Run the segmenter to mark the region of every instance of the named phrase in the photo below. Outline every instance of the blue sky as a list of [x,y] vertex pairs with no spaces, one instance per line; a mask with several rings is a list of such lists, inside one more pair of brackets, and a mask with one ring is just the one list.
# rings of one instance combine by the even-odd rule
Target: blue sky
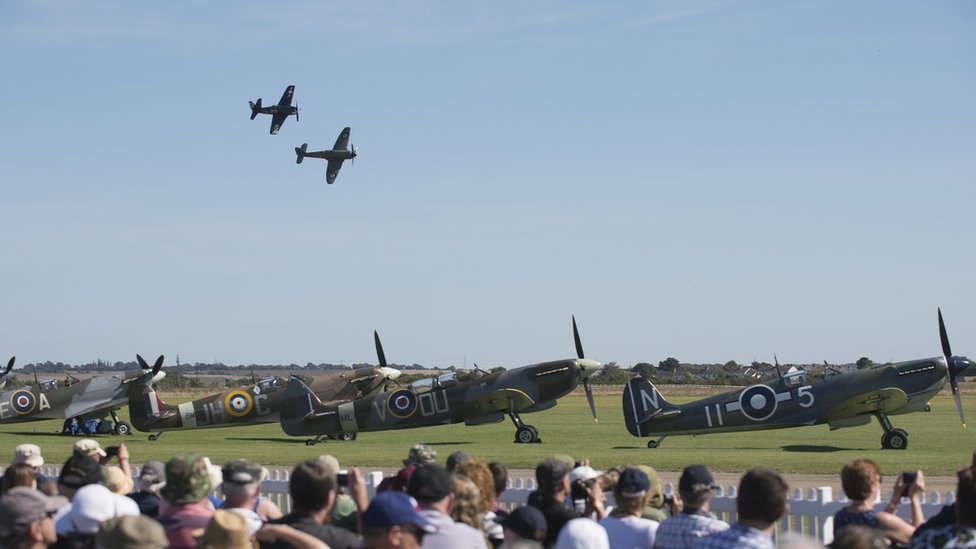
[[[940,355],[935,308],[942,305],[955,353],[976,354],[973,203],[976,193],[976,4],[969,2],[812,1],[509,2],[97,2],[11,0],[0,5],[0,98],[7,130],[0,135],[1,354],[29,361],[130,360],[137,354],[229,363],[376,362],[370,332],[379,329],[390,362],[508,367],[574,356],[570,318],[575,313],[589,358],[629,364],[673,357],[692,362],[772,360],[802,362],[907,359]],[[328,148],[346,124],[361,155],[331,186],[325,184],[325,162],[312,159],[296,166],[293,147]],[[274,103],[291,83],[302,115],[271,137],[268,115],[249,121],[248,99]]]

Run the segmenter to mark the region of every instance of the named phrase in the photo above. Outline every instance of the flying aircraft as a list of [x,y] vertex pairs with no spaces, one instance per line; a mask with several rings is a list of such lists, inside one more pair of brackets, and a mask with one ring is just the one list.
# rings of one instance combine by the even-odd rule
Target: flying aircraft
[[[573,329],[578,358],[542,363],[489,374],[470,381],[458,382],[454,372],[417,381],[407,386],[384,392],[372,398],[346,402],[324,401],[302,380],[293,376],[285,389],[280,417],[283,430],[290,436],[315,436],[305,442],[313,446],[324,436],[335,438],[352,433],[411,428],[464,422],[467,426],[501,422],[508,414],[516,428],[515,443],[541,442],[538,429],[523,422],[519,414],[541,411],[554,407],[561,398],[583,383],[594,419],[596,415],[592,392],[588,377],[602,366],[599,362],[585,358],[574,318]],[[374,333],[380,365],[386,362],[378,334]]]
[[779,379],[680,405],[669,403],[649,380],[642,377],[632,378],[623,391],[623,408],[626,428],[635,437],[660,437],[647,443],[649,448],[657,448],[667,436],[674,435],[750,431],[803,426],[827,423],[831,430],[868,424],[874,416],[884,431],[881,442],[883,449],[905,449],[908,445],[908,433],[893,426],[888,416],[930,410],[929,401],[949,382],[961,421],[966,426],[956,378],[973,364],[964,357],[952,354],[940,309],[938,317],[943,356],[890,364],[844,373],[829,375],[822,381],[807,382],[802,369],[782,374],[777,363]]
[[297,105],[291,106],[295,85],[289,85],[283,94],[277,105],[262,107],[262,99],[258,98],[256,102],[248,102],[252,111],[250,119],[254,120],[258,114],[272,114],[272,119],[270,133],[275,136],[288,116],[294,115],[297,123],[299,116],[299,110]]
[[[238,426],[277,422],[285,381],[282,377],[273,377],[254,381],[251,386],[228,390],[178,405],[169,405],[164,402],[150,383],[141,384],[143,389],[129,392],[129,409],[131,422],[139,431],[153,433],[147,438],[151,441],[158,440],[164,431],[173,430]],[[349,371],[323,373],[308,381],[315,392],[326,399],[346,402],[369,397],[382,389],[387,382],[396,379],[400,374],[399,370],[383,366],[378,368],[362,368]],[[141,356],[136,355],[140,364],[146,364]],[[346,440],[353,440],[356,433],[352,433]]]
[[[66,427],[74,418],[81,422],[89,419],[104,419],[107,415],[111,415],[113,433],[120,435],[130,434],[131,429],[129,424],[119,419],[116,411],[128,402],[131,383],[138,381],[145,383],[162,378],[165,374],[159,371],[162,361],[151,367],[141,362],[142,369],[129,371],[119,374],[96,376],[84,380],[80,380],[68,374],[64,380],[50,379],[38,381],[35,372],[35,382],[32,386],[3,392],[0,396],[0,423],[36,421],[51,419],[64,419]],[[14,362],[11,358],[7,372]]]
[[343,160],[352,159],[353,163],[357,153],[357,148],[353,145],[350,151],[347,147],[351,131],[351,127],[346,127],[342,131],[336,141],[332,150],[328,150],[307,152],[307,142],[294,149],[297,155],[296,163],[301,164],[304,158],[308,157],[313,158],[320,158],[328,160],[327,171],[327,183],[331,184],[335,181],[342,166]]

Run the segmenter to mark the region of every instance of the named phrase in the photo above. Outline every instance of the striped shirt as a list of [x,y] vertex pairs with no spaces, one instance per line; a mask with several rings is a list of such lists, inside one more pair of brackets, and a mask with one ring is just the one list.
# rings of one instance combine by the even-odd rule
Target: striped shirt
[[775,545],[769,535],[760,530],[739,524],[735,524],[727,530],[699,538],[694,541],[693,546],[696,549],[775,549]]
[[655,549],[690,549],[697,538],[724,531],[729,529],[729,525],[712,514],[701,511],[686,512],[670,517],[662,522],[656,533]]

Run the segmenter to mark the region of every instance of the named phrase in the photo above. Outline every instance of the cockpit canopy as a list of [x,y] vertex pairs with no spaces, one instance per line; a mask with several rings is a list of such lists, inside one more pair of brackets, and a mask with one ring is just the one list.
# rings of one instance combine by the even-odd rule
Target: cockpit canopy
[[794,387],[802,385],[806,383],[805,376],[806,371],[792,367],[789,371],[783,374],[783,379],[787,387]]
[[430,391],[436,388],[444,388],[456,385],[457,381],[455,372],[449,372],[433,378],[427,378],[418,380],[411,383],[408,388],[415,393],[422,393]]
[[267,378],[269,379],[264,379],[258,382],[257,386],[262,393],[266,393],[274,391],[279,387],[278,378]]

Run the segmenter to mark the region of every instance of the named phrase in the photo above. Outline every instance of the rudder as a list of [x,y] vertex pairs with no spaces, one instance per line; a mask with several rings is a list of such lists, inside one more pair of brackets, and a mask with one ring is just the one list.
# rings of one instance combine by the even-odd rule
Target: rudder
[[634,437],[649,437],[649,432],[645,424],[650,419],[664,412],[677,412],[680,408],[668,402],[648,379],[639,376],[630,379],[624,389],[622,404],[626,428]]

